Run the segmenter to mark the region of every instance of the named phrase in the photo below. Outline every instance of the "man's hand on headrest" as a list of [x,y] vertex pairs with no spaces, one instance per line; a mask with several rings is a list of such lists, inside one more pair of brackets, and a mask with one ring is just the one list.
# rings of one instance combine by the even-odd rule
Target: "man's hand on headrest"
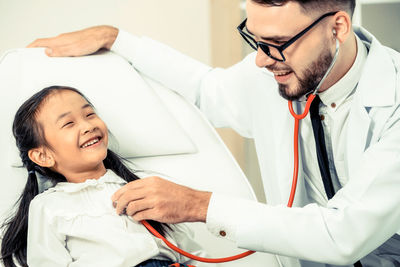
[[91,54],[103,48],[110,49],[114,42],[118,34],[118,29],[111,26],[97,26],[74,32],[66,33],[61,34],[55,37],[38,39],[27,46],[28,48],[41,47],[46,47],[45,53],[49,56],[56,57],[77,56],[81,56]]

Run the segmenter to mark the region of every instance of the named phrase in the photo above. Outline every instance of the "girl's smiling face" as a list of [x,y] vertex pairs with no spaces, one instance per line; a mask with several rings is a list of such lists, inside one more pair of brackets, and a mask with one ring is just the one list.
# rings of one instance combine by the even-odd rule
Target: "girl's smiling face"
[[70,90],[61,90],[52,93],[42,102],[36,115],[36,119],[43,131],[48,147],[44,147],[33,149],[29,152],[29,157],[36,163],[42,166],[51,168],[55,171],[65,176],[69,182],[82,182],[90,178],[100,178],[106,171],[103,162],[107,155],[108,139],[108,131],[106,125],[95,112],[92,106],[82,96],[75,92]]

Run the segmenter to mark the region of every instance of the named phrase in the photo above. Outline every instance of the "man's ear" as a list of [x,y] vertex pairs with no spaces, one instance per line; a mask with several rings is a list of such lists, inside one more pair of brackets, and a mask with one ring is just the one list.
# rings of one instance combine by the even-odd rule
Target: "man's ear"
[[335,15],[335,19],[333,27],[334,37],[340,41],[340,43],[344,43],[350,35],[352,31],[352,24],[350,16],[345,12],[344,11],[340,11]]
[[35,148],[28,151],[28,156],[30,159],[32,161],[38,165],[42,167],[47,167],[49,168],[54,166],[55,164],[54,158],[52,157],[51,153],[48,153],[47,149],[46,149],[42,147],[38,147],[40,148]]

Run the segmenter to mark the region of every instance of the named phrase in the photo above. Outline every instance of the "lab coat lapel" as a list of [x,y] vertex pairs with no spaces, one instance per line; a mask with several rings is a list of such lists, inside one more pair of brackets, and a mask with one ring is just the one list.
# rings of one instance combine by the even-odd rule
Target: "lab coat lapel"
[[[354,99],[354,104],[353,104],[349,114],[348,122],[347,143],[345,157],[345,164],[347,164],[348,173],[349,177],[353,176],[358,167],[361,156],[365,149],[370,125],[370,119],[366,110],[361,102],[361,98],[357,94]],[[346,181],[339,180],[343,185]]]
[[[363,29],[355,28],[356,34],[365,42],[369,43],[369,53],[354,98],[354,102],[350,111],[349,116],[347,138],[347,147],[345,156],[349,177],[353,176],[359,167],[362,154],[370,144],[375,132],[380,132],[381,127],[371,127],[371,119],[374,115],[370,114],[370,110],[375,107],[393,105],[395,100],[395,90],[396,74],[393,63],[386,48],[381,45],[373,36]],[[382,123],[386,120],[381,120],[376,123]]]

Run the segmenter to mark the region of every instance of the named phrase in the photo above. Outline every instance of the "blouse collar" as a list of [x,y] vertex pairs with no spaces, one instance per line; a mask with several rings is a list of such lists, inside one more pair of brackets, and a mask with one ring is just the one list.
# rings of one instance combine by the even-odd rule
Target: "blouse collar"
[[92,187],[96,187],[100,185],[109,184],[118,184],[122,185],[127,183],[127,182],[114,173],[112,170],[107,170],[105,174],[99,178],[97,179],[88,179],[83,182],[79,183],[61,182],[57,183],[54,187],[48,189],[46,192],[66,192],[71,193],[80,191],[86,188]]

